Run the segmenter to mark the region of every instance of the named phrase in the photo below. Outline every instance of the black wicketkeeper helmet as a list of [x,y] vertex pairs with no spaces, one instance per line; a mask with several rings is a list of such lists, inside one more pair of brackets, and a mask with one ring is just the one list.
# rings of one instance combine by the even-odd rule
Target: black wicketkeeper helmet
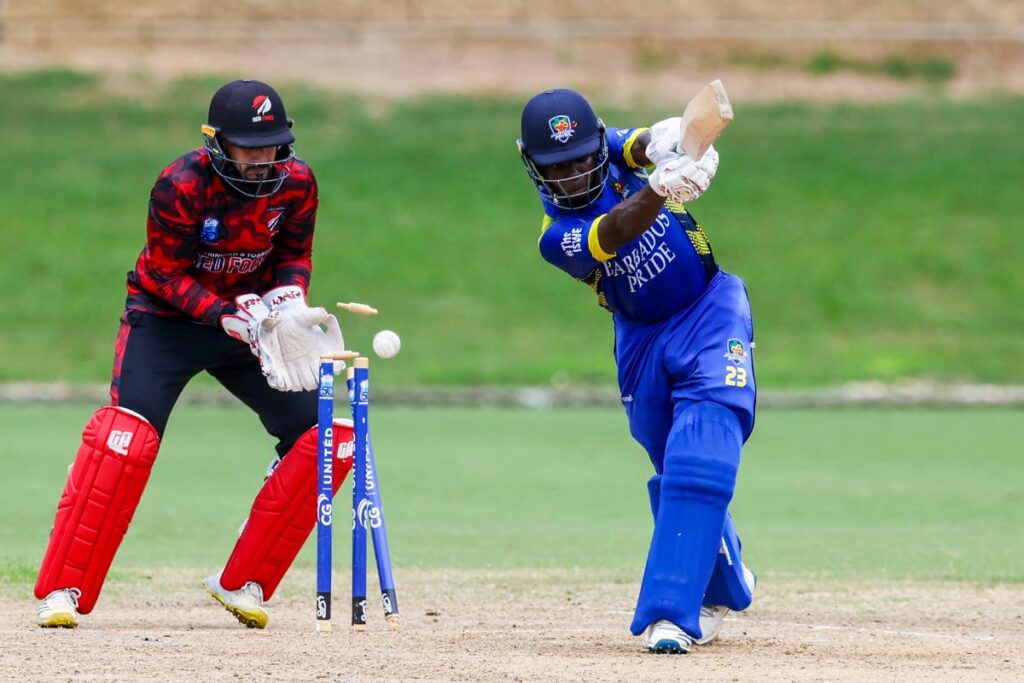
[[[291,129],[293,122],[286,114],[283,102],[277,92],[268,84],[254,80],[236,80],[221,87],[211,99],[207,124],[200,127],[215,170],[228,185],[245,196],[256,198],[269,196],[277,192],[291,172],[291,162],[294,157],[293,143],[295,139]],[[249,180],[239,173],[234,161],[224,151],[224,142],[243,148],[276,147],[277,151],[273,162],[246,164],[251,167],[270,167],[270,172],[265,179]]]

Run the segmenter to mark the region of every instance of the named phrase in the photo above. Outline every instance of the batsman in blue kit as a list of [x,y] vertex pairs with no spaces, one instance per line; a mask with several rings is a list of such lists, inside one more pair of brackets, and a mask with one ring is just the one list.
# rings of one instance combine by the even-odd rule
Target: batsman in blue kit
[[739,540],[727,510],[734,492],[742,447],[753,429],[756,391],[752,354],[753,328],[747,293],[742,279],[719,268],[704,232],[685,207],[707,189],[717,170],[719,158],[713,147],[697,160],[680,151],[680,118],[663,120],[647,128],[606,128],[582,95],[565,89],[541,92],[527,103],[522,114],[519,148],[524,164],[539,193],[544,211],[539,247],[544,259],[594,290],[598,304],[612,313],[619,388],[632,435],[647,451],[656,473],[648,482],[654,531],[631,630],[652,653],[683,653],[716,639],[727,612],[745,610],[751,603],[756,577],[742,563]]

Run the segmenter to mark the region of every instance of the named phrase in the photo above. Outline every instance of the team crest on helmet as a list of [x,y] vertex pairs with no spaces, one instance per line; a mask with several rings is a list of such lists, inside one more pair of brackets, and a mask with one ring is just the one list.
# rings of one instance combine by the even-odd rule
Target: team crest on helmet
[[549,126],[552,133],[551,137],[556,140],[562,143],[566,143],[574,134],[577,123],[565,115],[557,115],[549,119]]
[[748,354],[742,341],[737,338],[730,338],[727,342],[727,352],[723,357],[737,365],[741,365],[746,363],[748,358]]
[[253,101],[252,106],[255,111],[255,115],[252,119],[253,122],[270,121],[274,121],[274,115],[269,113],[272,107],[272,101],[267,95],[257,95]]

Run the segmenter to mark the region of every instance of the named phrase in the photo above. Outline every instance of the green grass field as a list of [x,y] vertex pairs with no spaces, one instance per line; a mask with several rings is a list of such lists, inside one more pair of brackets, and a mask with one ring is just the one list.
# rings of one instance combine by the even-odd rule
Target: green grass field
[[[744,540],[747,561],[760,572],[776,576],[1024,581],[1024,514],[1019,483],[1024,475],[1018,447],[1024,435],[1019,412],[1004,410],[965,411],[763,410],[746,452],[732,511]],[[640,573],[651,528],[644,482],[650,473],[645,454],[627,437],[623,416],[618,410],[524,410],[375,408],[372,423],[394,561],[398,568],[454,569],[591,568]],[[125,580],[148,566],[196,566],[213,569],[222,564],[258,487],[272,446],[253,415],[241,408],[181,406],[174,415],[148,489],[113,569]],[[0,501],[0,581],[19,593],[33,581],[79,432],[94,407],[79,405],[7,405],[0,407],[0,428],[5,437],[5,483]],[[347,561],[345,540],[339,540],[338,567]],[[299,559],[307,566],[313,561],[310,542]]]
[[[873,105],[737,105],[737,120],[721,140],[722,166],[714,188],[692,208],[711,238],[721,264],[748,280],[757,322],[760,382],[765,387],[823,385],[846,380],[923,377],[1024,383],[1024,366],[1009,360],[1024,355],[1024,317],[1017,315],[1024,291],[1018,255],[1024,252],[1024,234],[1017,226],[1019,188],[1024,185],[1023,98],[998,97],[986,102],[934,100]],[[535,250],[541,210],[514,150],[521,101],[443,97],[384,103],[283,84],[281,88],[296,125],[299,152],[319,174],[322,203],[315,247],[313,301],[368,300],[385,311],[378,320],[349,323],[351,346],[365,346],[376,328],[393,327],[407,342],[390,378],[397,384],[608,382],[612,377],[609,317],[594,305],[592,292],[543,263]],[[0,186],[3,237],[8,250],[0,285],[8,293],[0,349],[0,380],[104,380],[108,375],[124,280],[142,245],[148,191],[163,166],[199,142],[198,128],[218,79],[179,81],[164,89],[128,78],[111,84],[65,71],[0,76],[8,114],[4,128],[6,179]],[[598,106],[611,125],[647,124],[672,112],[649,109],[628,112]]]

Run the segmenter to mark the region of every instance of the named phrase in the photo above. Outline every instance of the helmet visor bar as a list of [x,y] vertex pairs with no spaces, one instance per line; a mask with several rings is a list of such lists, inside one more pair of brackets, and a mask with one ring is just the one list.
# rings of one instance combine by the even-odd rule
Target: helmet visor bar
[[[601,196],[608,171],[608,160],[607,143],[603,143],[599,149],[594,167],[579,174],[554,180],[547,179],[525,149],[521,149],[521,157],[529,175],[540,191],[543,197],[558,206],[569,208],[583,208],[590,205]],[[587,179],[582,189],[574,192],[567,189],[567,185],[573,185],[583,178]]]
[[[207,149],[213,162],[213,168],[226,184],[239,193],[250,198],[263,198],[275,194],[291,174],[291,162],[295,157],[294,151],[290,145],[279,146],[276,159],[264,162],[254,162],[238,161],[228,157],[219,145],[212,145],[210,138],[207,138]],[[249,179],[244,172],[251,169],[267,169],[267,173],[262,177]]]

